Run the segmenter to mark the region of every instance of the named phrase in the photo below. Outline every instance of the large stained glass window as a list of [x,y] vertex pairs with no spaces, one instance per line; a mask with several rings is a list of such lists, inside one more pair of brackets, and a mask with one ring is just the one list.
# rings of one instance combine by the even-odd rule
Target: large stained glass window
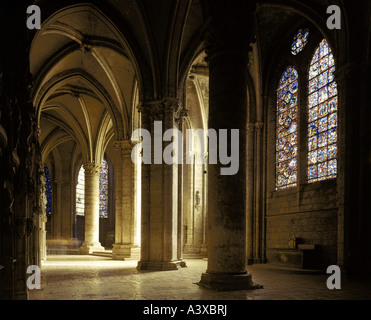
[[45,163],[44,167],[45,179],[45,184],[46,202],[46,216],[50,216],[52,212],[52,186],[50,174],[49,169]]
[[108,164],[106,160],[103,160],[102,165],[102,169],[100,174],[99,187],[99,216],[102,218],[108,218]]
[[276,126],[276,189],[278,190],[296,186],[297,180],[297,128],[298,106],[298,73],[294,68],[288,67],[284,72],[281,78],[277,92]]
[[291,53],[294,55],[296,55],[303,50],[307,43],[308,43],[309,31],[308,29],[300,29],[294,38],[291,47]]
[[[109,179],[108,181],[109,169],[108,162],[105,160],[103,160],[102,169],[100,173],[99,184],[99,216],[102,218],[108,218],[108,199]],[[85,175],[83,167],[81,167],[78,177],[78,182],[76,188],[76,214],[84,216],[85,200]]]
[[309,76],[308,121],[308,182],[314,182],[331,178],[335,178],[337,173],[337,107],[338,103],[337,90],[337,85],[334,79],[335,66],[333,54],[325,38],[320,44],[316,50],[310,64]]

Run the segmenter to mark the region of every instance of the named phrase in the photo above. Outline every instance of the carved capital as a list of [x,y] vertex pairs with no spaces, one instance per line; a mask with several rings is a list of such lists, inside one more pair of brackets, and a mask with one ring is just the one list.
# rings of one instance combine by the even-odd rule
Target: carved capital
[[257,134],[261,134],[263,129],[264,124],[261,122],[256,122],[255,125],[256,130]]
[[246,128],[247,134],[254,134],[255,132],[255,123],[247,123]]
[[179,126],[182,122],[184,118],[184,117],[188,115],[188,110],[184,109],[180,102],[177,100],[170,101],[172,100],[168,101],[166,101],[164,102],[164,106],[165,112],[167,112],[171,113],[173,117],[173,121]]
[[85,175],[99,175],[101,171],[102,167],[102,166],[95,163],[87,163],[83,165],[83,167],[85,171]]
[[141,103],[138,107],[138,111],[142,114],[142,118],[144,116],[148,116],[151,120],[152,121],[161,121],[163,120],[164,112],[164,108],[162,102],[158,101],[156,102]]
[[183,108],[178,99],[163,99],[165,100],[151,102],[147,103],[141,103],[138,108],[138,111],[142,113],[142,115],[146,115],[150,117],[151,121],[161,121],[165,120],[165,114],[172,114],[175,123],[179,124],[186,115],[187,117],[188,111]]
[[132,150],[134,147],[138,142],[133,142],[130,140],[118,140],[114,142],[113,146],[116,150],[121,152],[122,156],[127,156],[131,155]]

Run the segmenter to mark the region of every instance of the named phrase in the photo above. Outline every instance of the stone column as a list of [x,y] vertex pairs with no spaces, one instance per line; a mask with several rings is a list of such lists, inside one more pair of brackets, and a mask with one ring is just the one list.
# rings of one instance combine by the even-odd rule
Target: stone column
[[202,193],[203,202],[202,205],[202,243],[200,252],[201,256],[206,257],[207,257],[207,220],[208,210],[207,206],[208,202],[208,198],[207,191],[208,193],[207,178],[207,172],[208,168],[207,161],[207,153],[204,154],[204,159],[205,163],[203,164],[202,181],[203,179],[202,186],[203,184]]
[[[60,180],[59,184],[61,192],[60,193],[60,198],[57,199],[60,205],[60,234],[61,239],[68,240],[72,239],[72,214],[71,214],[73,206],[72,205],[73,185],[74,187],[73,181],[69,180]],[[65,171],[64,173],[68,178],[69,172]]]
[[370,66],[364,62],[358,61],[341,66],[336,70],[335,77],[337,82],[338,94],[338,171],[337,183],[338,203],[338,265],[346,270],[347,276],[364,280],[370,278],[371,258],[370,246],[371,240],[370,226],[371,222],[370,212],[371,208],[371,185],[370,181],[371,171],[370,163],[371,153],[371,113],[367,97],[370,89]]
[[[209,200],[208,209],[208,264],[206,272],[202,276],[199,285],[208,288],[220,290],[238,290],[259,288],[252,281],[252,275],[246,271],[246,135],[247,109],[247,69],[249,45],[252,38],[254,1],[238,1],[234,2],[224,1],[210,1],[211,11],[211,18],[205,33],[205,39],[207,59],[209,66],[209,128],[214,130],[227,129],[228,133],[228,155],[231,150],[231,129],[239,129],[239,171],[233,175],[221,175],[220,169],[225,166],[220,163],[218,158],[218,164],[209,164],[208,175]],[[216,148],[220,152],[220,145]]]
[[183,212],[185,216],[185,220],[187,228],[186,235],[186,242],[184,248],[184,254],[193,253],[194,237],[194,195],[193,197],[194,191],[194,170],[195,164],[185,164],[184,169],[185,173],[184,178],[183,204]]
[[[151,135],[151,164],[142,163],[142,186],[141,259],[138,263],[137,269],[142,270],[171,270],[176,269],[180,266],[185,266],[185,262],[179,259],[181,255],[178,251],[180,247],[178,241],[180,241],[179,232],[179,224],[180,222],[178,208],[178,164],[166,164],[162,158],[163,152],[170,142],[162,141],[164,132],[168,129],[178,128],[177,122],[181,117],[182,109],[179,105],[177,100],[171,99],[165,99],[163,100],[150,103],[142,103],[139,109],[142,114],[142,128],[147,130]],[[155,121],[161,121],[162,130],[155,129]]]
[[131,158],[131,154],[134,144],[129,140],[122,141],[116,141],[114,145],[115,149],[120,152],[121,161],[121,165],[116,175],[116,182],[120,182],[120,186],[116,193],[116,197],[120,197],[120,199],[116,204],[115,244],[113,246],[113,259],[118,260],[124,260],[131,257],[134,240],[134,230],[136,226],[134,224],[134,203],[135,199],[134,190],[134,164]]
[[61,224],[62,216],[61,189],[61,183],[59,179],[55,179],[51,181],[52,185],[52,191],[53,189],[52,195],[53,199],[52,203],[53,207],[53,215],[51,216],[52,230],[52,238],[55,239],[60,239],[61,237]]
[[247,123],[247,136],[246,175],[247,180],[246,199],[246,232],[247,264],[253,264],[254,259],[253,248],[253,239],[254,229],[253,225],[254,197],[253,198],[254,192],[254,145],[255,127],[254,123]]
[[261,203],[262,196],[261,187],[261,167],[262,159],[261,161],[262,149],[262,143],[263,127],[264,127],[262,122],[255,122],[255,143],[256,147],[255,159],[256,164],[255,166],[256,175],[254,191],[255,196],[254,215],[254,234],[255,232],[254,241],[254,263],[261,263],[263,258],[262,255],[261,241],[262,235],[262,226]]
[[79,250],[79,254],[89,254],[95,251],[104,250],[99,241],[99,181],[101,166],[94,163],[88,163],[83,165],[85,172],[85,241],[82,245]]

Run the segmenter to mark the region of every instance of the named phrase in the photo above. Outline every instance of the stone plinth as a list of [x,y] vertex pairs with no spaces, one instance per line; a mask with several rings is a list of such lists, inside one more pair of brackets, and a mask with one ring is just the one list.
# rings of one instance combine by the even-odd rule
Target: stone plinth
[[160,271],[173,270],[177,270],[180,268],[186,267],[186,262],[184,261],[142,261],[142,260],[138,262],[137,270],[147,270]]
[[205,288],[223,291],[242,290],[262,289],[263,286],[253,283],[251,274],[247,272],[242,274],[212,274],[207,272],[202,274],[201,280],[198,285]]
[[104,251],[105,249],[105,248],[101,246],[100,242],[89,242],[85,241],[81,247],[80,247],[78,252],[79,252],[80,255],[87,255],[92,253],[95,251]]

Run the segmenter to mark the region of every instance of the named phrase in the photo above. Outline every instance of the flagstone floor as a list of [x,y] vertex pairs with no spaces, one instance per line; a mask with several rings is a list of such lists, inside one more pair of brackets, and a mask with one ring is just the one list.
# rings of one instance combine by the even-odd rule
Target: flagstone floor
[[283,300],[345,300],[371,299],[371,288],[369,283],[354,282],[342,277],[340,290],[329,290],[326,285],[326,280],[330,275],[323,273],[284,269],[265,264],[248,266],[255,283],[263,285],[263,289],[239,291],[219,292],[199,287],[197,283],[207,267],[207,261],[194,259],[187,260],[187,267],[172,271],[140,271],[136,270],[137,260],[117,261],[108,257],[94,256],[62,255],[49,255],[41,268],[41,289],[29,290],[29,300]]

